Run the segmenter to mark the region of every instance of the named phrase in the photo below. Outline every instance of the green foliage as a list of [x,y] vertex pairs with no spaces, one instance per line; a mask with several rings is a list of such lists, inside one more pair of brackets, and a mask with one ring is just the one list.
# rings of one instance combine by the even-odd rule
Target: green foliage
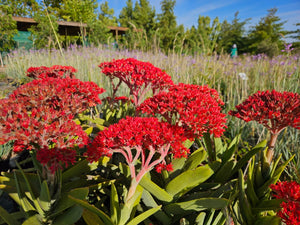
[[1,3],[0,8],[1,6],[1,5],[9,7],[13,16],[17,16],[26,17],[30,16],[31,17],[36,13],[37,13],[39,9],[39,5],[37,1],[35,0],[2,0]]
[[158,15],[159,38],[160,40],[160,48],[167,52],[168,50],[173,48],[173,43],[176,33],[177,33],[176,28],[177,24],[176,21],[176,17],[174,13],[174,9],[176,1],[174,0],[164,0],[162,1],[161,2],[161,14]]
[[236,44],[238,48],[238,51],[241,53],[247,52],[248,48],[248,42],[245,36],[245,26],[249,21],[251,19],[247,19],[241,22],[239,18],[238,19],[239,12],[235,12],[234,18],[231,23],[228,23],[227,20],[224,20],[221,25],[221,30],[218,39],[218,47],[217,49],[219,53],[223,51],[226,53],[229,53],[230,49],[234,43],[235,44]]
[[155,9],[152,8],[148,0],[139,0],[139,3],[137,0],[132,14],[133,18],[132,22],[136,27],[136,28],[145,30],[146,34],[148,38],[151,38],[156,29],[156,23],[155,18],[156,14],[155,13]]
[[204,17],[205,16],[199,16],[198,21],[198,26],[197,31],[198,35],[198,39],[201,44],[201,52],[205,54],[211,54],[212,52],[215,48],[216,42],[221,29],[221,25],[220,25],[218,17],[215,18],[211,24],[211,22],[210,18],[208,16]]
[[29,28],[29,30],[32,34],[31,38],[34,42],[34,46],[39,49],[44,48],[48,48],[50,49],[58,47],[58,44],[55,35],[60,35],[56,32],[58,32],[58,28],[57,19],[54,15],[49,15],[49,17],[47,16],[45,11],[45,14],[35,15],[34,18],[38,23],[37,26],[32,26],[34,27]]
[[238,178],[239,182],[237,186],[238,190],[237,208],[233,207],[230,209],[233,210],[232,215],[237,215],[234,217],[234,221],[239,224],[258,224],[264,224],[277,225],[281,224],[280,219],[276,215],[276,211],[280,210],[280,204],[282,200],[270,198],[270,190],[269,186],[276,183],[279,179],[287,164],[291,161],[293,157],[291,158],[281,165],[279,163],[281,156],[275,161],[273,161],[270,166],[266,161],[265,151],[261,151],[258,155],[252,157],[248,164],[247,176],[240,169],[239,172],[239,176]]
[[129,24],[133,22],[133,4],[132,0],[127,0],[126,2],[126,6],[121,9],[118,20],[120,24],[121,27],[128,27],[132,26]]
[[99,14],[99,18],[98,18],[100,22],[104,25],[109,26],[117,26],[117,20],[115,16],[113,16],[114,14],[114,10],[109,8],[108,3],[106,0],[105,2],[100,5],[100,10],[101,10]]
[[0,25],[1,23],[0,32],[0,59],[2,56],[1,57],[2,52],[8,52],[9,50],[14,48],[15,44],[14,40],[13,39],[14,35],[17,34],[17,28],[16,23],[12,18],[12,14],[13,12],[11,8],[7,5],[0,5]]
[[88,23],[96,18],[96,14],[95,11],[97,7],[97,1],[95,0],[83,0],[79,1],[75,0],[64,0],[60,6],[57,17],[62,18],[67,21],[72,21],[77,22]]
[[[26,172],[17,164],[19,169],[11,173],[3,173],[0,177],[0,189],[9,194],[9,195],[20,207],[20,211],[17,218],[23,220],[25,225],[30,223],[39,224],[43,224],[51,221],[55,224],[72,224],[79,220],[83,212],[83,208],[78,206],[67,197],[70,195],[78,199],[82,200],[86,199],[89,190],[87,186],[93,182],[83,178],[87,173],[96,168],[95,164],[90,164],[85,160],[80,161],[75,165],[62,172],[58,172],[54,175],[42,170],[42,168],[36,160],[32,157],[37,173],[32,173]],[[1,214],[4,221],[8,221],[11,218],[6,213]],[[47,175],[45,178],[45,172]]]
[[[282,37],[287,33],[283,30],[283,26],[285,22],[281,22],[281,19],[277,16],[275,15],[278,9],[274,8],[269,10],[267,16],[263,17],[256,26],[254,26],[249,35],[250,40],[250,44],[251,43],[249,47],[252,51],[252,53],[264,53],[269,55],[272,56],[276,53],[278,53],[278,49],[281,49],[283,45]],[[270,44],[273,43],[275,44],[269,48],[265,47]]]

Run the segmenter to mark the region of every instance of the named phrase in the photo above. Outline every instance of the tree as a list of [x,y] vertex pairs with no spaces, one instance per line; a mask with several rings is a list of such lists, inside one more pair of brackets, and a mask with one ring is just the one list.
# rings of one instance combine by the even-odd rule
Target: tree
[[109,26],[116,26],[118,25],[116,17],[114,15],[114,9],[110,8],[109,9],[108,2],[106,1],[100,5],[100,10],[101,10],[99,14],[98,18],[104,25]]
[[249,22],[250,18],[243,20],[245,21],[240,21],[239,17],[238,19],[239,12],[238,11],[234,14],[234,18],[231,23],[228,23],[227,20],[224,20],[221,25],[221,30],[218,39],[218,46],[217,50],[218,52],[222,52],[223,51],[228,53],[233,45],[234,44],[236,44],[240,53],[243,53],[248,51],[248,43],[247,39],[245,35],[245,25]]
[[133,22],[136,26],[139,29],[143,29],[146,33],[148,38],[150,39],[155,31],[156,27],[155,14],[156,16],[155,9],[151,7],[150,3],[146,0],[139,0],[139,2],[137,1],[134,8],[132,16],[133,16]]
[[119,15],[119,20],[118,20],[120,24],[120,26],[125,27],[130,27],[130,23],[134,22],[133,21],[133,5],[132,0],[127,0],[126,2],[126,6],[122,8],[122,9]]
[[[34,17],[35,21],[39,24],[28,29],[31,33],[31,37],[34,43],[35,48],[41,49],[42,48],[50,48],[48,49],[59,47],[61,39],[58,33],[58,27],[57,18],[53,15],[49,15],[49,17],[48,18],[47,13],[42,13],[39,15],[35,15]],[[49,20],[50,18],[51,22]]]
[[283,26],[286,22],[281,22],[281,19],[275,15],[277,11],[276,7],[268,10],[267,16],[262,18],[257,25],[252,28],[249,35],[250,41],[250,45],[249,47],[252,53],[256,54],[260,53],[264,53],[272,57],[272,56],[276,55],[283,46],[283,42],[282,38],[287,32],[283,30]]
[[2,0],[1,3],[2,1],[1,5],[5,6],[9,6],[12,16],[28,17],[28,16],[32,17],[39,9],[40,8],[39,5],[36,0]]
[[210,17],[199,16],[198,21],[198,26],[197,31],[198,35],[201,45],[201,49],[204,54],[210,54],[214,50],[219,33],[221,29],[221,25],[220,25],[218,17],[215,18],[212,23]]
[[287,38],[293,39],[294,40],[292,44],[292,47],[295,48],[299,49],[300,47],[300,23],[298,23],[295,25],[299,28],[298,29],[291,31],[288,32]]
[[89,40],[92,43],[98,45],[102,43],[105,43],[112,39],[112,35],[109,30],[107,26],[117,26],[117,20],[115,16],[114,15],[114,10],[109,8],[108,3],[106,0],[105,2],[100,5],[100,12],[98,16],[98,19],[95,19],[88,24]]
[[17,34],[17,28],[16,23],[12,18],[12,12],[10,7],[6,5],[0,5],[0,25],[1,23],[0,30],[0,58],[1,66],[3,66],[3,62],[2,58],[3,52],[7,52],[14,47],[15,43],[13,39],[14,35]]
[[158,24],[160,40],[160,47],[166,52],[170,49],[174,48],[173,47],[173,42],[177,31],[176,30],[177,23],[176,22],[176,17],[174,14],[174,9],[176,2],[175,0],[162,0],[161,5],[161,9],[162,13],[158,15]]
[[97,0],[80,0],[82,1],[74,0],[64,0],[61,5],[58,13],[58,17],[63,19],[67,21],[73,21],[77,22],[88,23],[96,18],[97,14],[96,16],[95,10],[96,10],[98,6],[97,4]]
[[187,29],[186,34],[186,40],[185,42],[187,46],[188,52],[188,53],[195,54],[199,52],[200,52],[200,43],[199,38],[196,27],[194,26],[193,26],[189,29]]

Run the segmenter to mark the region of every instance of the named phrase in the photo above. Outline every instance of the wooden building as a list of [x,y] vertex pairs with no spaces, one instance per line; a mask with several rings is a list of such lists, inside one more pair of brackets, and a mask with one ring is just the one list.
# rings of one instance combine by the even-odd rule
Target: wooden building
[[[60,35],[67,36],[76,36],[81,35],[86,36],[86,30],[87,24],[78,22],[57,21],[58,25],[58,32]],[[19,17],[13,17],[13,20],[15,20],[17,24],[17,30],[21,32],[28,32],[28,30],[31,26],[35,26],[38,24],[35,20],[31,18]],[[108,28],[113,34],[117,42],[120,35],[125,34],[125,32],[130,28],[112,26],[108,26]]]

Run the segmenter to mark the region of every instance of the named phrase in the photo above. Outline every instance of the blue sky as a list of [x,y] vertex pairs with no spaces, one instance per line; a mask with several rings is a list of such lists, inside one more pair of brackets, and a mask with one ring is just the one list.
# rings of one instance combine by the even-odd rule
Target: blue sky
[[[260,1],[252,0],[177,0],[174,11],[177,18],[177,23],[182,24],[186,27],[190,27],[193,25],[197,26],[197,22],[199,15],[204,16],[209,16],[212,20],[218,16],[221,22],[225,19],[229,21],[233,19],[235,12],[239,11],[239,17],[242,21],[248,18],[252,18],[247,26],[249,27],[252,25],[257,24],[260,19],[261,18],[267,15],[267,10],[275,7],[278,8],[276,15],[280,17],[282,20],[287,21],[285,25],[285,29],[290,30],[296,30],[295,24],[300,22],[300,0],[258,0]],[[115,9],[115,15],[118,16],[122,8],[126,6],[126,0],[108,0],[109,7]],[[161,13],[160,4],[161,0],[149,0],[150,4],[154,7],[157,13]],[[99,4],[105,1],[99,0]]]

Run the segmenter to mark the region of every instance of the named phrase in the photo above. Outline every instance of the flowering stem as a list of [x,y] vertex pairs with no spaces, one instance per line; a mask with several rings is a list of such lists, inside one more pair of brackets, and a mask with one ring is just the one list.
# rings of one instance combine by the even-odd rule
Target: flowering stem
[[271,133],[271,137],[269,142],[268,144],[268,148],[266,156],[267,157],[267,161],[270,165],[271,164],[274,154],[274,148],[276,143],[277,137],[278,139],[279,132],[275,133]]

